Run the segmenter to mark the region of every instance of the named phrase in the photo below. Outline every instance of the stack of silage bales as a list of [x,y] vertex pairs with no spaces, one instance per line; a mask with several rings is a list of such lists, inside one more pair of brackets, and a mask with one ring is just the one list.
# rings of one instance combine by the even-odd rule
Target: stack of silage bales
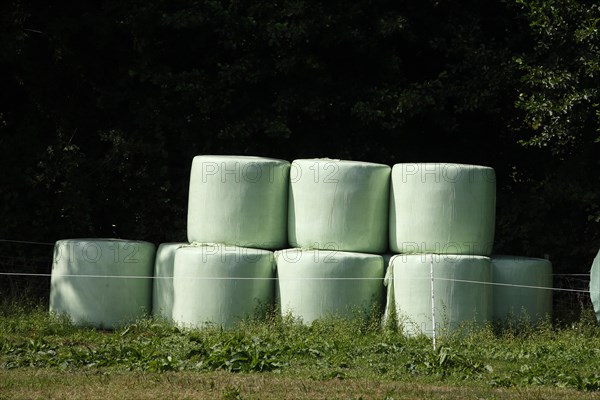
[[294,248],[276,252],[279,297],[281,312],[300,319],[306,323],[327,315],[350,317],[357,311],[362,313],[381,304],[383,288],[381,284],[384,272],[383,258],[378,254],[387,251],[387,229],[390,167],[382,164],[326,159],[302,159],[293,161],[290,174],[288,234],[290,243]]
[[276,159],[242,156],[196,156],[193,161],[191,170],[188,213],[188,239],[191,245],[180,246],[175,252],[173,271],[172,320],[179,325],[198,327],[207,324],[214,324],[225,327],[233,326],[242,319],[256,314],[272,303],[274,291],[274,259],[272,250],[283,248],[287,243],[287,199],[290,162]]
[[382,303],[384,273],[388,290],[387,313],[394,311],[409,334],[432,333],[431,266],[433,270],[437,329],[457,327],[460,323],[519,317],[524,310],[535,322],[552,312],[552,267],[548,260],[492,255],[495,212],[495,172],[489,167],[444,163],[397,164],[392,168],[384,164],[328,159],[304,159],[292,161],[246,156],[196,156],[191,167],[188,214],[188,243],[162,243],[156,252],[152,243],[111,239],[81,239],[57,241],[51,281],[50,311],[69,315],[75,323],[111,329],[145,315],[151,308],[154,315],[184,326],[200,327],[210,323],[229,328],[245,317],[258,315],[273,303],[276,291],[281,312],[298,318],[307,323],[331,314],[348,318],[375,308]]
[[490,256],[492,250],[495,215],[495,174],[492,168],[467,165],[443,163],[421,163],[417,164],[395,164],[392,170],[390,211],[390,247],[393,252],[402,253],[393,257],[388,270],[388,295],[393,295],[394,301],[389,301],[408,334],[433,333],[432,317],[430,269],[433,265],[436,318],[436,330],[451,329],[469,320],[479,323],[492,318],[492,276]]
[[141,241],[130,241],[115,239],[69,239],[56,242],[54,253],[50,292],[50,311],[59,314],[65,314],[77,325],[87,325],[99,328],[114,329],[143,316],[150,311],[151,303],[152,279],[155,248],[153,244]]

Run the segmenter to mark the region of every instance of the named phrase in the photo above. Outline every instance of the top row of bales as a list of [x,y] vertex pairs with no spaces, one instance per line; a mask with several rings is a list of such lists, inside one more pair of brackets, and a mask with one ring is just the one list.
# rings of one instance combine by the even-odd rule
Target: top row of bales
[[420,253],[488,255],[492,252],[495,216],[496,180],[494,170],[488,167],[446,163],[401,163],[390,167],[384,164],[326,159],[302,159],[291,162],[271,158],[236,156],[196,156],[192,162],[188,215],[188,242],[217,243],[265,249],[284,249],[289,245],[293,247],[383,254],[390,250],[395,253]]

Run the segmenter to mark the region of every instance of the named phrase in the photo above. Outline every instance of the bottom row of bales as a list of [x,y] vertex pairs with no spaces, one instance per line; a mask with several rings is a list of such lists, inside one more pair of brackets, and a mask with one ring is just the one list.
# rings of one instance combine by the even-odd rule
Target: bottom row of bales
[[387,294],[386,315],[394,314],[407,334],[433,333],[431,269],[434,277],[433,286],[437,330],[452,329],[466,322],[479,325],[487,321],[518,317],[524,312],[535,322],[552,313],[552,268],[550,262],[542,259],[502,256],[493,257],[425,254],[385,256],[329,250],[288,249],[275,252],[249,248],[211,244],[168,243],[160,245],[156,253],[154,245],[146,242],[105,239],[60,240],[56,245],[51,279],[50,312],[68,315],[75,324],[113,329],[150,313],[185,327],[201,327],[212,325],[230,328],[246,318],[262,317],[275,303],[283,315],[290,315],[306,323],[330,315],[350,318],[382,308],[383,300]]
[[357,312],[366,312],[372,308],[380,308],[383,295],[384,258],[378,255],[319,250],[290,249],[274,252],[251,248],[209,244],[188,245],[181,243],[167,243],[160,246],[157,252],[152,302],[153,314],[175,322],[179,325],[199,327],[210,324],[231,328],[245,318],[262,316],[276,303],[284,315],[290,314],[308,324],[329,314],[350,318]]

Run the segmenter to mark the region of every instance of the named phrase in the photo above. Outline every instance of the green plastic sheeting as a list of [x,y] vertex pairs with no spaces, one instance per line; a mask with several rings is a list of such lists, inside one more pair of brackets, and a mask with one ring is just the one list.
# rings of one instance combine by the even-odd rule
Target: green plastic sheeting
[[487,167],[445,163],[409,163],[394,165],[392,171],[390,214],[390,248],[397,253],[426,253],[480,255],[490,255],[493,247],[495,221],[496,183],[494,169]]
[[297,247],[330,250],[340,250],[370,253],[382,253],[387,251],[388,245],[387,233],[389,205],[389,191],[390,167],[382,164],[326,159],[304,159],[293,161],[290,172],[290,181],[288,235],[291,246]]
[[523,321],[522,317],[527,317],[534,325],[547,316],[552,317],[552,290],[553,285],[552,266],[551,262],[545,259],[524,257],[495,255],[491,257],[493,283],[498,285],[493,285],[493,319],[505,322],[510,319],[514,322]]
[[[432,336],[433,330],[432,320],[430,264],[433,257],[436,333],[439,335],[456,329],[464,323],[479,325],[492,318],[491,258],[479,256],[418,254],[420,255],[397,255],[392,258],[386,279],[388,290],[388,307],[395,307],[395,314],[405,333],[409,335],[427,334]],[[390,314],[393,310],[387,310],[386,314]]]
[[589,287],[591,299],[596,315],[598,322],[600,322],[600,249],[594,260],[592,266],[590,273],[590,285]]
[[154,275],[152,297],[152,314],[163,318],[168,321],[172,320],[173,301],[174,297],[173,284],[173,277],[175,254],[176,250],[181,247],[189,243],[161,243],[157,249],[154,270]]
[[383,258],[378,255],[322,250],[286,249],[275,253],[277,267],[280,308],[283,315],[290,314],[308,324],[317,319],[330,315],[352,318],[356,312],[365,314],[381,305],[383,288],[382,283],[384,275]]
[[65,314],[70,317],[74,324],[107,329],[114,329],[143,316],[150,312],[153,270],[155,250],[154,244],[141,241],[130,241],[115,239],[67,239],[55,243],[50,293],[50,311],[59,314]]
[[266,311],[273,304],[274,286],[274,260],[272,251],[223,245],[201,244],[176,249],[173,284],[174,290],[173,319],[179,326],[194,327],[202,327],[208,325],[213,325],[229,328],[233,327],[245,318],[262,317]]
[[260,157],[238,156],[195,156],[192,165],[189,192],[187,239],[191,242],[221,243],[247,247],[270,249],[279,249],[287,246],[287,204],[289,173],[290,165],[287,161]]

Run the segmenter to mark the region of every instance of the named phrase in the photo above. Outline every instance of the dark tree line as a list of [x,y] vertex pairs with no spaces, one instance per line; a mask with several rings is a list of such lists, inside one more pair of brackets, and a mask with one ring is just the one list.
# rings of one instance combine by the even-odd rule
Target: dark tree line
[[[198,154],[252,154],[288,159],[323,156],[388,163],[423,161],[446,161],[490,165],[498,174],[496,252],[551,257],[558,272],[586,272],[600,245],[600,44],[599,35],[600,7],[593,1],[558,0],[428,1],[215,1],[142,0],[59,2],[15,0],[0,4],[0,238],[49,242],[68,237],[119,237],[157,242],[184,240],[189,169],[192,157]],[[12,256],[47,251],[3,243],[0,250]]]

